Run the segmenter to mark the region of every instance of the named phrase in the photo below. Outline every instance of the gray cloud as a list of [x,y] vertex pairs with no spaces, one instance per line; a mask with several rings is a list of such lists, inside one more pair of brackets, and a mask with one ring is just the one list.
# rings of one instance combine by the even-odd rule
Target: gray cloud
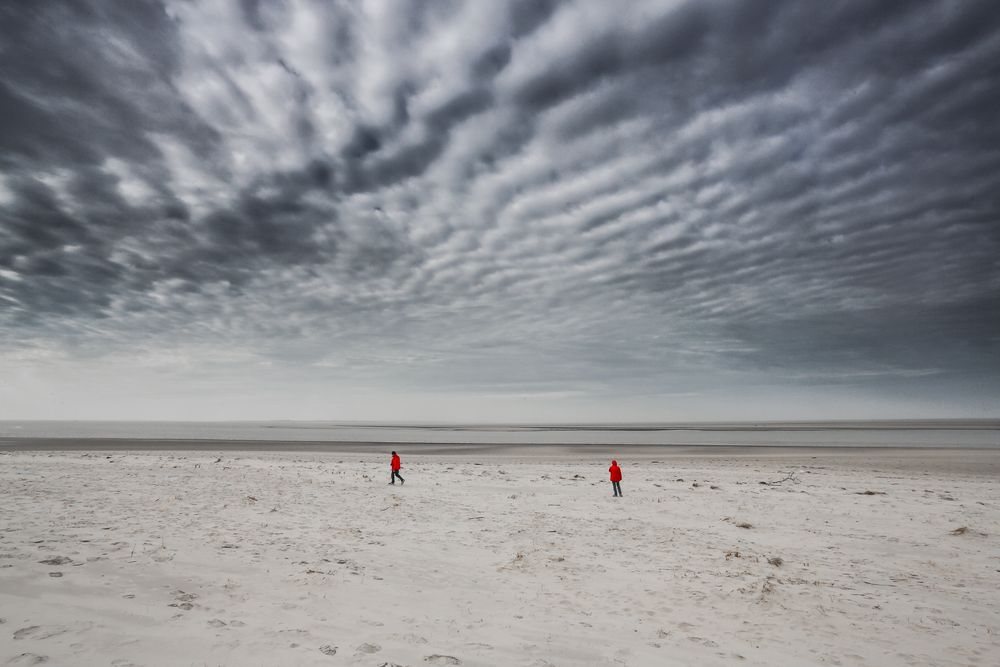
[[[586,2],[430,3],[50,3],[0,8],[0,358],[9,370],[130,359],[168,369],[207,368],[210,359],[231,359],[219,373],[296,378],[329,394],[364,385],[377,403],[379,392],[506,392],[583,397],[731,394],[740,387],[838,387],[868,399],[934,389],[991,397],[975,410],[997,413],[1000,392],[1000,131],[994,119],[1000,93],[1000,13],[990,3],[716,2],[606,4]],[[648,418],[676,417],[643,402]],[[191,385],[210,383],[209,377],[190,369]]]

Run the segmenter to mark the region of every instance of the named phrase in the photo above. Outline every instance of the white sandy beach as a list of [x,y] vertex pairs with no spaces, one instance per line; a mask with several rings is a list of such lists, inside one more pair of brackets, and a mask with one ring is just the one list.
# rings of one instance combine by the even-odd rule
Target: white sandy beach
[[[5,452],[0,455],[0,665],[730,665],[1000,665],[1000,452],[952,452],[940,456],[883,453],[870,459],[860,455],[622,456],[624,499],[612,499],[604,456],[436,456],[402,451],[406,486],[388,486],[388,456],[344,453],[70,452]],[[795,478],[774,487],[760,484],[790,474]]]

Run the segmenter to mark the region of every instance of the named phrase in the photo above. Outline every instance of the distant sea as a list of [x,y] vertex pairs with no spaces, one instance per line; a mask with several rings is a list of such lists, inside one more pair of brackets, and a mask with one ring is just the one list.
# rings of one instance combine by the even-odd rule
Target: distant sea
[[278,449],[281,442],[323,442],[428,444],[565,444],[720,446],[995,448],[1000,448],[1000,420],[925,420],[914,421],[792,422],[580,425],[414,424],[279,421],[273,422],[130,422],[92,421],[0,421],[0,447],[6,442],[34,439],[217,440],[274,442]]

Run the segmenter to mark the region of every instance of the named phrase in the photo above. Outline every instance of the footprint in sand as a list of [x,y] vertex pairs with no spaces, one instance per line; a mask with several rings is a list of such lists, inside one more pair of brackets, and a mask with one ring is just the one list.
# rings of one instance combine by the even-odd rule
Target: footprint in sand
[[48,657],[31,653],[23,653],[7,661],[5,664],[13,666],[21,666],[36,665],[45,663],[48,661]]
[[189,602],[195,599],[197,599],[198,595],[191,593],[187,593],[179,589],[173,592],[173,594],[176,600],[180,601]]
[[717,643],[711,640],[696,636],[690,636],[686,638],[691,642],[700,643],[709,648],[714,648],[719,647]]
[[168,604],[169,607],[175,607],[185,611],[191,610],[195,605],[191,602],[198,597],[196,594],[188,593],[187,593],[179,589],[173,592],[175,602]]
[[362,653],[369,654],[373,654],[378,652],[381,650],[381,646],[375,644],[365,643],[357,647],[357,652]]
[[457,658],[453,656],[434,654],[424,658],[425,661],[433,664],[446,665],[460,665],[461,661]]
[[327,644],[319,647],[319,651],[324,654],[330,656],[336,655],[337,651],[337,647]]
[[58,556],[50,558],[39,561],[39,563],[49,565],[63,565],[72,563],[72,559],[64,556]]
[[13,640],[30,639],[41,640],[56,636],[68,632],[68,629],[60,626],[53,626],[45,628],[41,626],[29,626],[17,630],[13,634]]

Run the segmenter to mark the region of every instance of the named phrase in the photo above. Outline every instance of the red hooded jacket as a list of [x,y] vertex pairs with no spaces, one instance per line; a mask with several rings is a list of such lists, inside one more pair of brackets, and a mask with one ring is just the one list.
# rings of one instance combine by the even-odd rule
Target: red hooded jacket
[[621,470],[616,461],[614,459],[609,469],[610,475],[610,481],[615,482],[620,482],[622,479],[622,475]]
[[401,466],[400,463],[400,459],[398,455],[393,455],[391,462],[391,469],[395,471],[399,470]]

